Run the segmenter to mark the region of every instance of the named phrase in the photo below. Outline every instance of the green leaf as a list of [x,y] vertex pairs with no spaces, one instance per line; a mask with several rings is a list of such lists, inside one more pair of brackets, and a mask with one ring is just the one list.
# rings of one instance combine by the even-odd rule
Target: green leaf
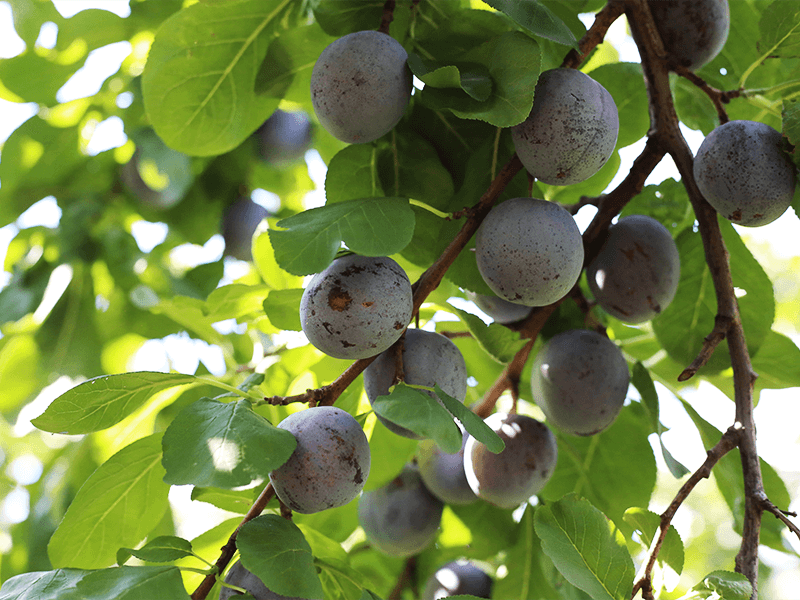
[[158,524],[168,507],[168,485],[162,481],[165,473],[161,463],[161,433],[140,439],[120,450],[97,469],[85,482],[78,492],[48,544],[48,555],[53,566],[93,569],[109,566],[116,561],[116,553],[119,548],[135,546]]
[[669,230],[674,237],[693,225],[695,216],[683,183],[669,178],[656,185],[647,185],[636,197],[636,201],[628,203],[622,211],[620,217],[636,214],[641,214],[649,216],[657,220]]
[[227,511],[245,515],[255,500],[254,489],[238,490],[229,490],[217,488],[206,488],[194,486],[191,495],[191,500],[208,503]]
[[261,314],[263,303],[270,289],[268,285],[248,285],[235,283],[216,288],[209,296],[206,302],[206,307],[204,311],[209,318],[214,321],[220,321],[233,318],[238,319],[251,318]]
[[800,2],[787,2],[783,0],[775,0],[763,11],[759,25],[761,37],[758,43],[759,51],[770,57],[792,58],[800,57]]
[[389,395],[377,397],[372,405],[375,412],[393,423],[410,430],[425,438],[432,439],[447,453],[453,454],[459,452],[462,442],[462,435],[449,412],[438,402],[425,393],[403,383],[396,385]]
[[[681,275],[675,297],[671,305],[652,321],[653,328],[659,341],[670,357],[679,363],[689,366],[702,347],[704,338],[713,330],[717,310],[715,293],[710,271],[705,263],[704,252],[698,235],[687,229],[676,240],[681,262]],[[729,222],[720,218],[720,226],[729,255],[734,286],[747,293],[737,299],[750,354],[755,355],[769,332],[774,319],[775,305],[772,285],[767,275]],[[722,370],[730,366],[727,342],[723,341],[715,350],[709,362],[700,372],[710,373]]]
[[591,437],[578,437],[556,432],[558,443],[558,462],[551,478],[539,495],[547,501],[555,501],[572,491],[584,497],[621,527],[625,526],[623,515],[627,507],[648,505],[656,482],[657,467],[653,451],[648,439],[649,429],[646,415],[637,413],[638,404],[634,403],[623,408],[616,420],[607,430]]
[[369,594],[363,587],[364,575],[347,564],[344,560],[327,557],[323,560],[318,559],[314,561],[319,571],[320,579],[325,593],[324,598],[332,600],[357,600]]
[[177,567],[167,566],[147,566],[137,567],[124,566],[92,572],[79,581],[75,591],[64,597],[64,600],[107,600],[111,598],[115,600],[189,600],[189,595],[184,586],[180,571]]
[[[625,511],[624,520],[637,531],[644,547],[649,549],[655,536],[660,535],[660,516],[644,508],[632,507]],[[684,549],[682,540],[674,526],[670,525],[658,556],[658,560],[669,565],[677,574],[681,575],[684,565]]]
[[572,494],[554,503],[540,507],[535,512],[535,530],[541,540],[543,549],[567,580],[597,600],[628,600],[635,573],[633,563],[627,549],[624,537],[614,524],[588,502]]
[[322,271],[329,265],[343,241],[353,252],[367,256],[384,256],[396,253],[403,249],[412,238],[414,229],[414,214],[405,198],[387,198],[354,199],[305,211],[278,222],[280,229],[269,229],[269,237],[275,252],[275,258],[281,267],[292,274],[307,275]]
[[58,569],[53,571],[23,573],[10,578],[5,581],[0,589],[0,600],[63,600],[69,590],[73,590],[79,581],[89,573],[88,571],[72,569]]
[[299,314],[299,308],[304,289],[288,289],[286,290],[272,290],[263,302],[263,310],[274,327],[282,330],[301,331],[302,327]]
[[330,205],[348,200],[379,197],[384,195],[378,175],[377,169],[378,151],[376,147],[370,144],[353,144],[342,149],[332,158],[328,166],[325,182],[325,188],[326,204]]
[[721,598],[724,600],[749,600],[752,594],[752,586],[747,578],[743,575],[738,573],[723,571],[714,571],[706,576],[703,580],[692,589],[700,593],[700,598]]
[[284,463],[293,454],[297,441],[290,432],[274,427],[265,418],[253,411],[248,400],[240,400],[228,403],[203,398],[184,408],[174,419],[164,434],[163,443],[164,452],[163,463],[166,472],[164,480],[175,485],[190,484],[201,486],[228,488],[248,485],[259,479],[266,480],[270,472]]
[[440,62],[423,58],[414,53],[409,53],[408,64],[413,74],[428,86],[436,88],[446,88],[461,89],[474,99],[481,102],[486,101],[491,93],[493,85],[487,66],[478,63],[457,65],[451,64],[444,64]]
[[140,407],[153,395],[168,388],[195,382],[195,376],[176,373],[144,372],[135,372],[115,375],[100,376],[80,384],[61,395],[50,404],[43,414],[32,420],[32,424],[41,430],[55,433],[82,434],[102,430],[117,424]]
[[[782,113],[782,133],[794,148],[790,154],[796,166],[800,169],[800,101],[796,100],[788,101],[784,99]],[[798,205],[798,194],[796,190],[792,205],[796,215],[800,215],[800,208]]]
[[463,404],[442,390],[437,384],[434,388],[436,394],[451,414],[460,421],[469,434],[488,448],[490,452],[497,454],[503,451],[505,447],[504,443],[497,433],[488,426],[483,419],[482,419]]
[[532,33],[563,45],[577,47],[575,36],[562,20],[537,0],[484,0],[492,7],[506,14],[518,24]]
[[339,37],[357,31],[376,28],[376,23],[380,23],[384,4],[383,0],[313,0],[311,4],[315,19],[328,35]]
[[528,340],[521,339],[519,333],[497,323],[486,324],[477,316],[454,307],[450,309],[459,317],[473,335],[480,346],[496,361],[503,364],[508,364],[521,349],[527,344]]
[[277,107],[278,99],[256,94],[255,87],[257,74],[266,54],[269,43],[290,17],[297,5],[293,0],[238,0],[224,3],[196,3],[176,13],[161,25],[151,46],[142,79],[144,106],[153,128],[170,147],[190,155],[205,156],[220,154],[233,149],[246,139]]
[[492,93],[486,101],[479,101],[466,95],[460,90],[426,87],[421,94],[421,99],[426,105],[435,110],[447,109],[462,119],[478,119],[499,127],[510,127],[523,121],[529,115],[533,102],[533,93],[540,69],[540,54],[538,45],[535,40],[520,32],[507,32],[477,47],[465,54],[463,58],[465,62],[481,64],[487,68],[494,83]]
[[237,546],[240,551],[242,564],[264,582],[265,586],[277,594],[312,599],[322,599],[323,595],[322,587],[314,565],[310,547],[299,528],[291,522],[277,515],[261,515],[242,526],[237,539]]
[[193,556],[192,547],[191,542],[179,537],[171,536],[159,536],[149,541],[142,547],[138,549],[126,548],[121,548],[117,553],[117,564],[122,565],[133,556],[143,561],[158,563],[165,563],[172,562],[184,557]]
[[[82,61],[77,61],[70,64],[65,64],[43,57],[31,49],[26,52],[12,58],[6,58],[0,62],[0,80],[7,89],[27,102],[34,102],[48,106],[57,105],[56,93],[82,65]],[[31,73],[36,73],[36,77],[31,77]]]
[[16,408],[26,401],[32,393],[36,392],[41,385],[38,373],[39,367],[40,351],[33,336],[24,334],[19,334],[3,339],[0,343],[0,387],[3,391],[0,397],[0,409],[4,413]]
[[[600,66],[588,74],[609,92],[614,100],[619,114],[619,133],[616,146],[619,148],[627,146],[637,141],[646,135],[650,125],[650,121],[648,100],[641,67],[639,63],[620,62]],[[637,195],[636,202],[632,205],[635,207],[640,203]]]
[[780,389],[800,386],[800,348],[789,338],[774,331],[770,331],[756,354],[752,358],[753,368],[758,375],[756,382],[757,388]]

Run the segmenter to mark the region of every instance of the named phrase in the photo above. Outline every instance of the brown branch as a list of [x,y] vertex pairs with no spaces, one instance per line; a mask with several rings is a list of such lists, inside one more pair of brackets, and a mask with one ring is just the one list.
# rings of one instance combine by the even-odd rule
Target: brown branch
[[596,47],[596,46],[602,42],[609,28],[624,11],[624,2],[617,0],[611,0],[596,14],[594,22],[588,31],[578,43],[578,50],[572,49],[566,56],[562,63],[561,67],[566,68],[577,68]]
[[678,381],[682,382],[686,381],[695,375],[699,369],[705,365],[711,357],[715,349],[727,335],[732,323],[729,318],[718,314],[715,318],[715,324],[714,328],[710,334],[704,338],[704,342],[700,351],[696,357],[688,367],[682,371],[678,377]]
[[[505,368],[493,385],[486,393],[480,403],[472,409],[474,413],[484,419],[491,414],[497,401],[504,391],[511,389],[518,388],[519,380],[523,369],[535,342],[535,338],[533,338],[519,351]],[[552,311],[547,315],[552,314]]]
[[756,376],[752,368],[733,286],[728,254],[721,233],[716,212],[706,203],[693,178],[693,155],[680,131],[669,84],[669,65],[646,0],[627,0],[626,11],[633,36],[640,52],[650,105],[651,123],[650,138],[656,138],[672,157],[677,167],[698,221],[706,261],[713,281],[717,302],[717,315],[730,320],[727,338],[733,371],[735,410],[735,422],[742,430],[739,443],[745,490],[745,511],[741,546],[736,558],[736,571],[746,576],[753,586],[752,600],[758,598],[758,549],[761,517],[763,510],[760,500],[764,492],[756,445],[756,430],[753,415],[753,384]]
[[724,91],[718,89],[711,86],[703,79],[684,66],[678,65],[673,65],[673,70],[679,75],[687,79],[706,94],[710,99],[716,109],[720,123],[723,124],[730,120],[724,105],[730,102],[731,99],[736,98],[743,95],[744,91],[743,89]]
[[406,561],[402,572],[395,586],[387,598],[387,600],[400,600],[403,590],[408,587],[412,587],[416,578],[416,572],[417,568],[416,561],[416,556],[411,556]]
[[786,525],[789,530],[797,536],[800,541],[800,528],[787,517],[790,516],[797,517],[797,513],[782,511],[771,502],[765,495],[761,500],[762,508],[763,511],[768,512],[773,515]]
[[273,487],[270,482],[260,494],[258,498],[253,504],[221,550],[221,554],[215,563],[215,572],[207,575],[191,595],[191,600],[204,600],[216,582],[217,575],[222,573],[228,565],[236,550],[236,540],[239,532],[243,525],[261,514],[269,502],[275,495]]
[[394,17],[395,4],[396,4],[395,0],[386,0],[384,5],[383,10],[381,21],[378,31],[388,35],[391,22],[393,21]]
[[522,164],[515,153],[493,180],[487,190],[481,197],[478,203],[470,209],[468,217],[462,228],[439,257],[421,276],[413,286],[414,296],[414,314],[418,314],[419,309],[427,296],[437,288],[445,273],[469,242],[505,187],[522,168]]
[[660,517],[659,535],[653,539],[650,550],[650,555],[643,574],[634,585],[631,597],[633,599],[640,590],[649,590],[652,598],[651,575],[659,553],[676,512],[700,481],[709,477],[713,468],[722,457],[737,446],[741,431],[738,427],[732,426],[722,436],[720,440],[712,449],[707,452],[707,457],[703,464],[698,468],[682,486],[671,503]]

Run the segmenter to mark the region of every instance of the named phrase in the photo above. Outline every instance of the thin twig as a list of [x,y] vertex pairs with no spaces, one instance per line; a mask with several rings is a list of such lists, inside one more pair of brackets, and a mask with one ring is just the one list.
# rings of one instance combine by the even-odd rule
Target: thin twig
[[729,119],[725,106],[732,99],[743,95],[744,89],[725,91],[720,90],[709,85],[706,81],[684,66],[678,65],[673,65],[673,70],[679,75],[687,79],[705,93],[714,105],[717,112],[720,124],[728,123]]
[[800,541],[800,528],[787,517],[790,516],[797,517],[797,513],[784,511],[775,506],[765,495],[761,502],[763,510],[772,514],[786,525],[789,530],[797,536]]
[[215,572],[207,575],[204,579],[191,595],[191,600],[204,600],[216,582],[217,575],[222,573],[228,565],[236,550],[236,540],[239,532],[244,525],[261,514],[269,502],[275,495],[272,484],[268,483],[257,499],[253,504],[221,550],[221,554],[215,563]]
[[741,430],[736,427],[730,427],[722,436],[720,440],[712,449],[707,452],[707,457],[703,464],[698,468],[682,486],[671,503],[660,517],[659,535],[653,539],[649,553],[649,558],[642,575],[637,581],[634,586],[631,596],[632,600],[640,590],[652,590],[651,579],[652,571],[674,516],[678,509],[702,479],[706,479],[710,476],[712,469],[723,456],[736,447],[740,437]]
[[394,17],[395,4],[396,4],[395,0],[386,0],[383,9],[381,21],[378,31],[388,35],[391,22],[393,21]]
[[624,11],[624,3],[619,0],[610,0],[596,15],[593,24],[587,32],[578,43],[578,50],[574,49],[570,50],[563,61],[561,66],[564,68],[577,68],[596,47],[596,46],[602,42],[609,28]]
[[700,351],[696,357],[688,367],[684,369],[678,377],[678,381],[682,382],[686,381],[695,375],[700,368],[707,364],[713,354],[716,347],[724,340],[731,325],[731,318],[724,316],[718,314],[715,318],[715,324],[714,328],[710,334],[704,338],[704,342]]

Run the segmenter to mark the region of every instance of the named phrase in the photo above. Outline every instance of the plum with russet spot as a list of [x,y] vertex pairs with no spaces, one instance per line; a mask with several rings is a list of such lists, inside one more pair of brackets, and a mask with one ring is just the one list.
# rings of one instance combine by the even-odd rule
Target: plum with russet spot
[[411,284],[403,269],[392,259],[385,257],[367,257],[356,255],[347,255],[334,260],[332,264],[312,278],[301,297],[300,316],[302,330],[313,345],[324,353],[336,358],[349,359],[367,358],[385,351],[401,336],[411,318],[413,306]]
[[299,513],[313,513],[347,504],[357,496],[362,489],[369,475],[371,458],[369,444],[362,428],[350,414],[336,407],[319,406],[292,413],[277,426],[292,433],[297,441],[297,446],[287,462],[270,473],[270,480],[278,497],[286,506]]

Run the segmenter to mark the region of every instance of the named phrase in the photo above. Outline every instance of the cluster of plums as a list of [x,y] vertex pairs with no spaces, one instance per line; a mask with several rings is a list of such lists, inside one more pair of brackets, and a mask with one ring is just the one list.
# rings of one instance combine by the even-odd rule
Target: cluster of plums
[[[533,361],[531,391],[548,425],[522,414],[494,413],[484,421],[504,441],[505,449],[497,455],[464,431],[461,451],[448,455],[433,442],[383,417],[377,418],[395,434],[420,440],[415,459],[384,487],[361,493],[370,469],[369,444],[353,416],[333,406],[310,408],[291,415],[278,425],[294,434],[299,444],[290,460],[269,475],[277,495],[287,507],[307,514],[346,504],[359,496],[358,519],[371,545],[388,555],[407,556],[420,552],[435,539],[445,504],[469,504],[480,499],[507,510],[520,506],[544,487],[556,467],[558,447],[550,426],[570,435],[591,436],[610,428],[623,406],[629,383],[628,365],[616,343],[596,331],[575,329],[556,334],[543,345]],[[466,364],[456,345],[440,334],[407,327],[413,313],[412,286],[401,266],[389,257],[342,256],[308,282],[300,304],[301,326],[310,343],[329,356],[350,360],[378,356],[364,372],[364,388],[370,403],[389,393],[396,382],[397,354],[392,347],[404,335],[402,350],[403,381],[428,388],[438,385],[449,395],[464,403],[467,386]],[[584,242],[572,215],[556,203],[532,198],[512,198],[492,208],[476,233],[476,259],[479,272],[495,296],[469,295],[475,304],[498,323],[511,324],[525,319],[532,308],[559,302],[575,285],[584,269]],[[551,185],[568,185],[587,180],[603,166],[615,149],[619,125],[616,106],[610,94],[595,80],[575,69],[554,69],[540,74],[529,117],[510,131],[520,162],[534,178]],[[317,119],[328,132],[346,143],[369,143],[388,133],[401,120],[411,96],[412,80],[405,49],[388,34],[363,30],[338,39],[324,50],[311,73],[311,94]],[[760,122],[735,121],[720,126],[707,137],[695,158],[694,177],[703,196],[721,214],[737,224],[754,226],[772,222],[788,208],[795,188],[795,170],[780,149],[781,134]],[[652,320],[672,302],[681,275],[678,252],[670,232],[654,218],[635,214],[618,220],[609,229],[600,251],[585,267],[589,287],[599,307],[626,324]],[[730,27],[727,0],[679,0],[648,3],[671,63],[695,70],[713,59],[724,44]],[[471,561],[457,561],[443,566],[428,580],[422,598],[430,599],[462,594],[490,598],[492,578]],[[280,599],[237,562],[225,580],[246,589],[258,599]],[[236,593],[226,588],[221,599]]]

